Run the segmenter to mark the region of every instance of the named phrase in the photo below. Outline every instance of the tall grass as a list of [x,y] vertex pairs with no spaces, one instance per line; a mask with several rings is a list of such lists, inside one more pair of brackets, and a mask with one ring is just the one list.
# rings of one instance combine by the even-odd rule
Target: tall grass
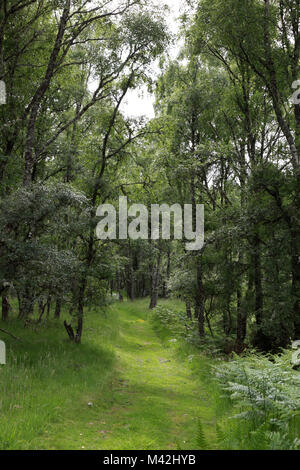
[[70,343],[67,338],[61,322],[52,320],[44,324],[31,326],[25,330],[16,319],[11,319],[0,326],[12,332],[22,340],[20,342],[2,334],[0,338],[6,342],[7,352],[7,364],[0,367],[0,449],[34,449],[39,447],[41,437],[46,435],[53,424],[72,419],[88,412],[88,402],[93,402],[94,407],[110,403],[110,395],[111,383],[114,372],[114,353],[111,346],[112,337],[116,336],[118,331],[116,319],[112,311],[108,322],[102,314],[91,311],[87,319],[84,342],[81,346]]

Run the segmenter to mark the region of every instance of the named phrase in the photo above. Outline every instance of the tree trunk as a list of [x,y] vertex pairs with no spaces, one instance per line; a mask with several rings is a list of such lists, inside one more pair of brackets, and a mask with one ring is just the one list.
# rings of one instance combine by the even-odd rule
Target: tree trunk
[[258,235],[255,235],[253,242],[254,254],[253,258],[254,272],[255,299],[255,309],[256,325],[260,326],[262,322],[263,312],[263,298],[262,281],[261,260],[260,245],[260,241]]
[[70,323],[69,325],[66,321],[64,321],[64,325],[69,337],[71,341],[74,341],[75,339],[74,332],[72,327]]
[[29,107],[30,109],[26,135],[25,158],[25,165],[23,183],[26,187],[32,182],[32,174],[34,166],[34,152],[35,134],[36,124],[41,103],[50,85],[55,69],[56,64],[62,45],[71,6],[71,0],[66,0],[62,14],[60,18],[57,34],[49,60],[45,74],[32,99]]
[[300,339],[300,232],[299,227],[291,229],[291,259],[292,281],[292,291],[293,309],[294,331],[294,339]]
[[46,308],[47,306],[46,314],[47,318],[49,318],[51,306],[51,301],[52,299],[50,295],[49,295],[47,299]]
[[40,301],[39,304],[39,313],[40,313],[39,317],[37,321],[37,323],[40,323],[44,314],[47,303],[44,304],[43,301]]
[[187,316],[190,320],[192,319],[192,315],[191,304],[189,301],[186,301],[186,312]]
[[82,285],[79,293],[78,302],[78,307],[77,326],[75,338],[75,343],[81,343],[81,340],[83,328],[83,323],[84,303],[84,296],[86,285],[86,279],[85,279]]
[[246,333],[247,319],[242,307],[242,300],[241,289],[239,285],[236,292],[237,300],[237,317],[236,338],[235,345],[234,349],[236,353],[240,353],[243,351],[244,347],[244,342],[246,335]]
[[[227,336],[231,334],[232,330],[232,315],[230,305],[230,300],[226,302],[226,307],[224,307],[223,316],[223,326],[224,334]],[[228,296],[228,299],[231,299],[231,296]]]
[[62,301],[60,297],[58,297],[56,301],[55,311],[54,313],[54,317],[55,319],[59,319],[60,318],[61,310]]
[[117,271],[116,279],[118,292],[119,300],[120,301],[122,302],[123,301],[123,297],[121,288],[121,284],[120,275],[119,271]]
[[170,276],[170,271],[171,267],[170,262],[170,248],[168,244],[167,255],[167,261],[166,274],[166,278],[164,279],[163,286],[163,298],[167,298],[169,294],[167,284],[169,280]]
[[151,289],[150,302],[149,309],[151,309],[155,308],[157,304],[159,287],[160,275],[161,255],[161,248],[159,248],[158,258],[157,259],[157,263],[153,264],[151,280]]
[[202,275],[202,271],[201,258],[200,258],[197,263],[197,290],[195,302],[195,315],[198,320],[198,329],[200,337],[205,337],[205,306],[204,304],[205,300],[203,282]]
[[25,292],[24,294],[18,294],[19,308],[19,310],[18,319],[22,320],[27,318],[29,315],[33,314],[34,304],[34,297],[32,292],[31,291],[30,287],[26,287]]
[[127,277],[126,284],[127,296],[132,302],[134,299],[135,293],[134,282],[134,278],[133,259],[133,254],[131,248],[130,242],[129,240],[128,247],[128,253],[129,263],[127,267]]
[[11,308],[9,301],[8,296],[2,296],[2,320],[5,321],[8,319],[9,311]]

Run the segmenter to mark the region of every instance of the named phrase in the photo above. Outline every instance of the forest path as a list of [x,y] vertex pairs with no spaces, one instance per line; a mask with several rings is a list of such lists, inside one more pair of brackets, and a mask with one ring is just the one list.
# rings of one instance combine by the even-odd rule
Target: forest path
[[45,430],[38,433],[30,443],[26,442],[26,448],[45,449],[119,450],[197,450],[198,422],[200,418],[208,448],[216,448],[215,404],[207,383],[201,381],[200,369],[207,371],[209,360],[197,356],[191,364],[186,350],[180,354],[176,343],[169,341],[173,336],[165,338],[154,328],[147,300],[116,302],[104,313],[99,311],[86,316],[84,341],[78,350],[74,345],[74,350],[65,339],[61,344],[63,353],[56,347],[54,354],[64,358],[63,362],[65,369],[57,371],[58,376],[47,373],[47,381],[41,383],[42,388],[39,394],[42,407],[54,407],[52,414],[46,417]]
[[136,301],[132,303],[115,304],[119,315],[119,336],[116,346],[119,376],[112,389],[114,406],[106,413],[102,421],[103,425],[101,449],[184,449],[191,450],[196,448],[196,438],[198,427],[198,419],[200,418],[209,447],[214,447],[215,433],[214,411],[210,401],[209,394],[195,373],[193,374],[187,357],[179,358],[173,343],[169,341],[163,343],[156,334],[149,319],[149,312],[144,301]]

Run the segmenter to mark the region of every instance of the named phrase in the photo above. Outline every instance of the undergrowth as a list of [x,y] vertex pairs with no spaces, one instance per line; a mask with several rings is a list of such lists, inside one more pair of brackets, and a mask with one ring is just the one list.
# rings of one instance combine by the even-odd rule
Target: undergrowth
[[[291,351],[285,351],[277,355],[267,355],[259,354],[253,351],[241,356],[234,355],[224,357],[223,350],[224,344],[220,338],[207,338],[203,341],[197,337],[197,329],[194,321],[188,319],[183,311],[173,307],[171,302],[166,302],[155,309],[152,320],[154,326],[163,337],[174,336],[173,341],[177,341],[178,353],[188,355],[192,369],[201,379],[215,404],[216,423],[216,434],[219,449],[230,450],[295,450],[300,448],[300,373],[292,369],[291,362]],[[199,416],[196,432],[196,448],[204,450],[212,447],[207,439],[205,426]],[[204,362],[203,357],[208,359]]]

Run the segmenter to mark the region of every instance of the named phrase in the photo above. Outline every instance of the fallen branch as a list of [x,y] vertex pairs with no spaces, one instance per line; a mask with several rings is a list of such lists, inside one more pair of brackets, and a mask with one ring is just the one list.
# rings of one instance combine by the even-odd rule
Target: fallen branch
[[21,341],[22,341],[21,339],[15,336],[11,333],[5,330],[0,328],[0,331],[10,336],[14,339]]
[[73,328],[72,328],[71,324],[69,324],[65,321],[64,320],[64,325],[69,337],[71,341],[75,341],[75,337]]

